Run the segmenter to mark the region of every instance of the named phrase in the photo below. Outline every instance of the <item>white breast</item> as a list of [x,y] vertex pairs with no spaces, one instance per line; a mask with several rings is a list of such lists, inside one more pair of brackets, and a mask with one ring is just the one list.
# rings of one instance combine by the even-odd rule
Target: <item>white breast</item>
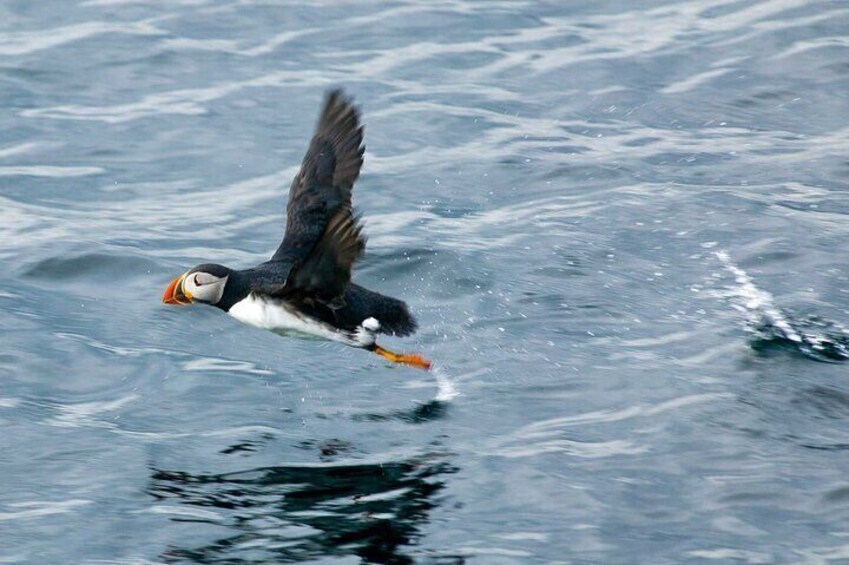
[[278,332],[295,332],[360,347],[374,343],[374,331],[365,331],[361,328],[353,334],[340,330],[320,321],[303,315],[284,301],[268,299],[251,293],[245,298],[231,307],[228,313],[235,318],[242,322],[253,326]]

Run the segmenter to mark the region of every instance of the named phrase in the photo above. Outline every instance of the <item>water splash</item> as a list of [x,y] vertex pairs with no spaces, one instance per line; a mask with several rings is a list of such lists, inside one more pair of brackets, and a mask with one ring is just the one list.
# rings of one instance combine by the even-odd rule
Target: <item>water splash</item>
[[787,311],[776,306],[773,295],[757,287],[747,273],[731,261],[729,254],[722,249],[714,254],[722,262],[725,269],[734,275],[737,286],[729,290],[728,296],[734,307],[747,315],[748,328],[753,335],[752,346],[758,348],[773,344],[789,346],[808,357],[820,361],[843,361],[849,359],[849,330],[834,322],[815,316],[807,316],[797,320]]
[[434,400],[438,402],[449,402],[458,396],[459,392],[450,378],[444,370],[438,366],[433,367],[431,372],[435,376],[438,388]]

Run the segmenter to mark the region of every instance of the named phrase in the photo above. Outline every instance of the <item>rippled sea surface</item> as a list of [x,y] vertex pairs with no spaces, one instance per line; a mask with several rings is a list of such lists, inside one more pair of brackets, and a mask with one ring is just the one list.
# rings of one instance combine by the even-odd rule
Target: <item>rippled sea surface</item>
[[[838,353],[849,318],[849,5],[842,1],[387,1],[350,2],[102,0],[8,1],[0,7],[0,563],[246,563],[534,564],[539,563],[846,563],[849,558],[849,365],[814,347],[828,338]],[[422,326],[415,338],[385,340],[392,349],[421,351],[437,363],[431,373],[387,365],[376,356],[336,344],[284,338],[240,324],[212,308],[168,308],[159,302],[167,281],[191,265],[211,260],[242,268],[271,255],[283,233],[287,187],[304,153],[324,90],[340,84],[356,97],[367,125],[365,166],[354,199],[366,219],[370,245],[354,276],[359,283],[407,299]]]

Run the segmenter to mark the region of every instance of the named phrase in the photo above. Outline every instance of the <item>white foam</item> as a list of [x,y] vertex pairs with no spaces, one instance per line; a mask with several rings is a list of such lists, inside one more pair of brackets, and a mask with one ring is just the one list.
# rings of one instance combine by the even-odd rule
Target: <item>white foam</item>
[[765,326],[775,328],[788,340],[798,343],[803,343],[803,338],[792,326],[779,308],[775,306],[773,295],[757,287],[747,273],[732,262],[728,253],[723,250],[715,252],[716,257],[721,261],[726,269],[734,275],[738,286],[732,290],[732,298],[736,298],[736,306],[748,313],[751,322],[757,326]]
[[436,379],[437,385],[437,392],[434,399],[440,402],[448,402],[459,396],[459,392],[453,382],[444,370],[440,367],[433,367],[431,372],[432,372]]

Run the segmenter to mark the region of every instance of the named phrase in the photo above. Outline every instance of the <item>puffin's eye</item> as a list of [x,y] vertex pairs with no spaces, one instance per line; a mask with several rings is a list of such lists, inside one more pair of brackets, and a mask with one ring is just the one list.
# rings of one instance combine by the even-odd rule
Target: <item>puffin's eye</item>
[[204,272],[199,272],[194,275],[192,280],[197,287],[210,284],[220,280],[219,278]]

